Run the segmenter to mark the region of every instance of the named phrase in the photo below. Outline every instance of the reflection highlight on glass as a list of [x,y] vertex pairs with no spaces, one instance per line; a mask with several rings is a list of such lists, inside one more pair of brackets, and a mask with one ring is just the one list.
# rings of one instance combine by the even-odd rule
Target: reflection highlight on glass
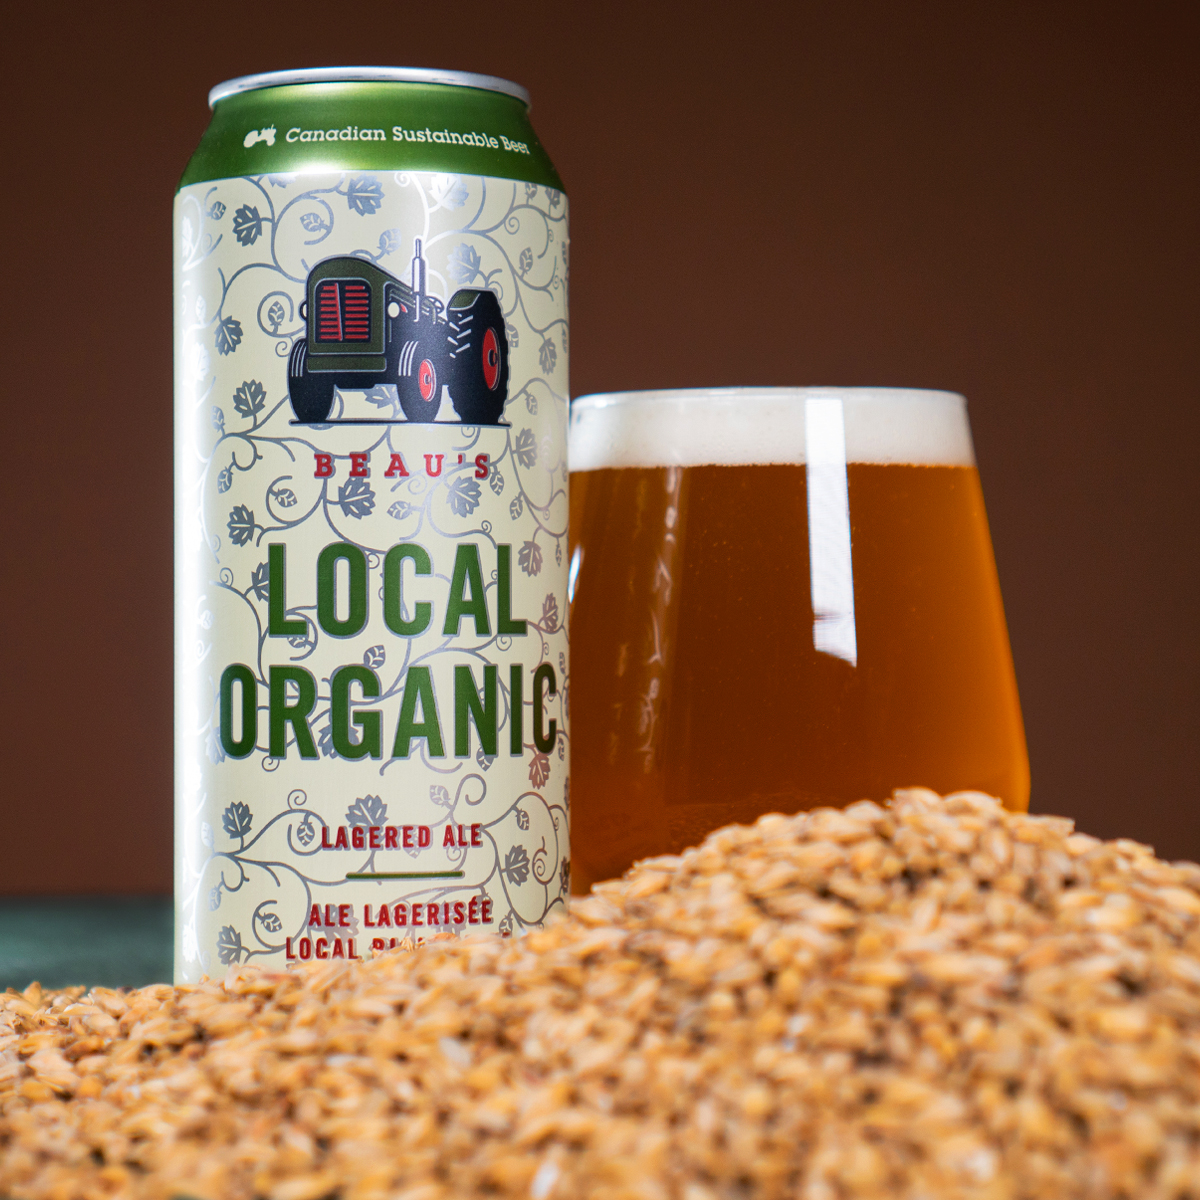
[[839,396],[816,394],[805,398],[805,432],[811,598],[813,613],[813,648],[857,666],[857,645],[843,402]]

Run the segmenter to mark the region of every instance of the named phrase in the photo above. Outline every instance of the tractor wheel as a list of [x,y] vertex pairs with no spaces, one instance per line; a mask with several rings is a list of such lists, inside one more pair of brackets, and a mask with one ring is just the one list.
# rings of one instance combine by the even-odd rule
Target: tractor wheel
[[400,405],[407,419],[415,423],[433,423],[441,404],[445,356],[433,352],[433,348],[425,340],[414,340],[405,344],[400,353],[397,364],[395,378]]
[[500,421],[506,399],[509,373],[508,350],[504,319],[497,297],[492,291],[461,290],[453,297],[447,310],[449,323],[450,371],[449,385],[452,403],[462,422],[475,425],[495,425]]
[[306,369],[307,345],[305,338],[301,337],[296,341],[289,356],[288,375],[290,401],[298,423],[317,424],[324,422],[328,416],[333,404],[334,382],[332,376],[309,374]]

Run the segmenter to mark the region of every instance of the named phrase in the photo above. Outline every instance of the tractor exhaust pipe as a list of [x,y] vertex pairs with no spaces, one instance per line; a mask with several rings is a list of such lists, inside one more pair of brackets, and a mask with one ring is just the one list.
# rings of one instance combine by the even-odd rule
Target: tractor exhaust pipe
[[412,262],[412,288],[417,297],[416,312],[416,318],[419,322],[424,299],[426,284],[426,264],[422,254],[422,243],[420,239],[414,239],[415,252]]

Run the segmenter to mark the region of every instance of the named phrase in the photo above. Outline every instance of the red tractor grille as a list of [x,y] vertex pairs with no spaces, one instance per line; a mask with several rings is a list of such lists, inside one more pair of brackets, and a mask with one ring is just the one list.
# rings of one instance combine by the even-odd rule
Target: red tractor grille
[[370,340],[370,288],[366,282],[325,280],[317,285],[315,298],[316,314],[316,340],[320,342],[361,342]]

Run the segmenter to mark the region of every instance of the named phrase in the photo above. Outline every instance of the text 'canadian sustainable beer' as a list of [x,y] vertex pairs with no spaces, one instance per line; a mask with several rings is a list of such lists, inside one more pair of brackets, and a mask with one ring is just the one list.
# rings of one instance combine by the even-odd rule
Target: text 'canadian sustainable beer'
[[878,389],[737,389],[584,397],[572,405],[570,614],[573,660],[573,847],[577,887],[617,874],[639,857],[680,851],[723,823],[751,821],[763,813],[886,798],[897,786],[987,790],[1016,810],[1028,803],[1029,778],[1023,728],[1002,605],[964,402],[955,394]]
[[176,474],[176,979],[189,982],[237,963],[363,958],[398,941],[446,931],[521,932],[565,904],[569,886],[566,597],[567,527],[567,204],[559,179],[530,126],[524,89],[492,77],[404,69],[346,68],[247,77],[213,89],[213,120],[181,183],[175,206]]

